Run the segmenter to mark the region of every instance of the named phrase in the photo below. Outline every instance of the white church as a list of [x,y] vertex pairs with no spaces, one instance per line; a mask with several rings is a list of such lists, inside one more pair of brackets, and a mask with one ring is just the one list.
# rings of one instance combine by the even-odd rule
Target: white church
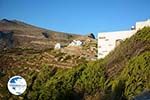
[[144,28],[142,27],[150,26],[150,19],[149,19],[145,21],[136,22],[136,25],[134,26],[132,26],[131,30],[121,31],[108,32],[104,32],[98,33],[98,59],[103,58],[107,55],[109,54],[109,52],[113,50],[116,46],[120,44],[120,42],[125,40],[125,39],[130,37],[138,31],[138,30]]

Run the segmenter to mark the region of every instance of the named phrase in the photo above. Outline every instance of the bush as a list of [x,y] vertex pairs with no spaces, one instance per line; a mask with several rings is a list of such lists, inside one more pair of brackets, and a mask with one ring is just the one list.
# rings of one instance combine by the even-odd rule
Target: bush
[[82,74],[77,81],[75,85],[76,88],[80,91],[82,91],[89,94],[93,93],[97,93],[95,92],[99,90],[103,91],[104,87],[105,79],[105,73],[103,64],[101,63],[102,61],[97,62],[99,61],[95,62],[92,62],[85,65],[86,69],[82,72]]
[[[86,99],[82,97],[82,95],[86,94],[87,95],[92,95],[97,94],[103,92],[102,94],[105,93],[104,98],[104,100],[122,100],[131,99],[136,95],[140,93],[145,89],[150,89],[150,55],[150,27],[146,27],[141,30],[140,30],[134,35],[131,38],[127,39],[123,42],[113,51],[105,58],[97,61],[93,61],[88,63],[83,64],[75,68],[69,69],[58,69],[57,72],[56,72],[52,74],[53,70],[48,68],[48,67],[42,69],[40,73],[37,76],[31,89],[30,90],[29,95],[30,93],[32,98],[28,98],[30,99],[49,100],[47,99],[54,100],[69,100],[73,98],[74,96],[79,94],[81,97],[80,99]],[[56,57],[63,57],[61,56],[65,54],[58,53],[57,52]]]
[[125,83],[125,96],[129,98],[127,99],[130,99],[134,97],[136,95],[140,93],[144,90],[146,89],[150,89],[150,52],[146,52],[142,54],[133,58],[134,59],[131,59],[123,71],[121,75],[124,80],[126,80]]
[[73,89],[74,89],[73,87],[78,78],[81,74],[84,69],[85,68],[81,66],[81,67],[74,68],[74,70],[59,70],[54,77],[53,77],[48,81],[47,81],[41,91],[41,93],[39,97],[40,100],[48,100],[46,99],[55,100],[69,100],[73,94]]
[[39,96],[40,93],[42,89],[45,84],[44,83],[48,81],[49,79],[50,81],[50,79],[54,74],[55,76],[55,74],[57,70],[57,69],[50,66],[44,65],[43,66],[40,72],[37,74],[35,79],[33,80],[31,81],[33,81],[32,84],[31,89],[29,89],[33,91],[30,91],[28,95],[29,95],[29,99],[36,100]]

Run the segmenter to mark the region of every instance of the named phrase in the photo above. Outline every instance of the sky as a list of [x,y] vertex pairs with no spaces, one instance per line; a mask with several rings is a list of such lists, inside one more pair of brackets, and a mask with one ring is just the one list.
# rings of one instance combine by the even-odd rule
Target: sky
[[116,31],[121,30],[127,30],[131,28],[131,26],[135,24],[135,22],[140,21],[147,20],[150,16],[150,0],[0,0],[0,19],[6,18],[7,19],[13,20],[14,19],[18,20],[34,25],[44,28],[57,31],[72,33],[80,34],[85,35],[89,33],[93,33],[96,35],[100,32]]

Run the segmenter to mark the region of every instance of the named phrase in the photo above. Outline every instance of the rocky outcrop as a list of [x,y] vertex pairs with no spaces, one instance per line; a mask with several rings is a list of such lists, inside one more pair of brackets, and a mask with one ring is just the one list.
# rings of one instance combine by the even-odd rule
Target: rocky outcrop
[[150,91],[145,91],[135,97],[133,100],[150,100]]
[[0,31],[0,49],[8,48],[12,48],[13,46],[14,39],[13,36],[13,32],[9,31],[5,32]]
[[42,32],[42,33],[45,38],[49,38],[49,34],[46,32]]
[[91,33],[87,35],[89,38],[96,39],[93,33]]

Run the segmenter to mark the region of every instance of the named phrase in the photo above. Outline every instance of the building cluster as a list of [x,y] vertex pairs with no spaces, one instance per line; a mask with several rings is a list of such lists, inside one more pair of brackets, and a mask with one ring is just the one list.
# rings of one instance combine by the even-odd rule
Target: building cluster
[[78,40],[74,40],[67,46],[81,46],[82,44],[82,42]]
[[[79,40],[74,40],[67,46],[69,47],[73,46],[76,47],[81,46],[83,43]],[[61,49],[61,44],[60,43],[56,43],[54,47],[55,50]]]

